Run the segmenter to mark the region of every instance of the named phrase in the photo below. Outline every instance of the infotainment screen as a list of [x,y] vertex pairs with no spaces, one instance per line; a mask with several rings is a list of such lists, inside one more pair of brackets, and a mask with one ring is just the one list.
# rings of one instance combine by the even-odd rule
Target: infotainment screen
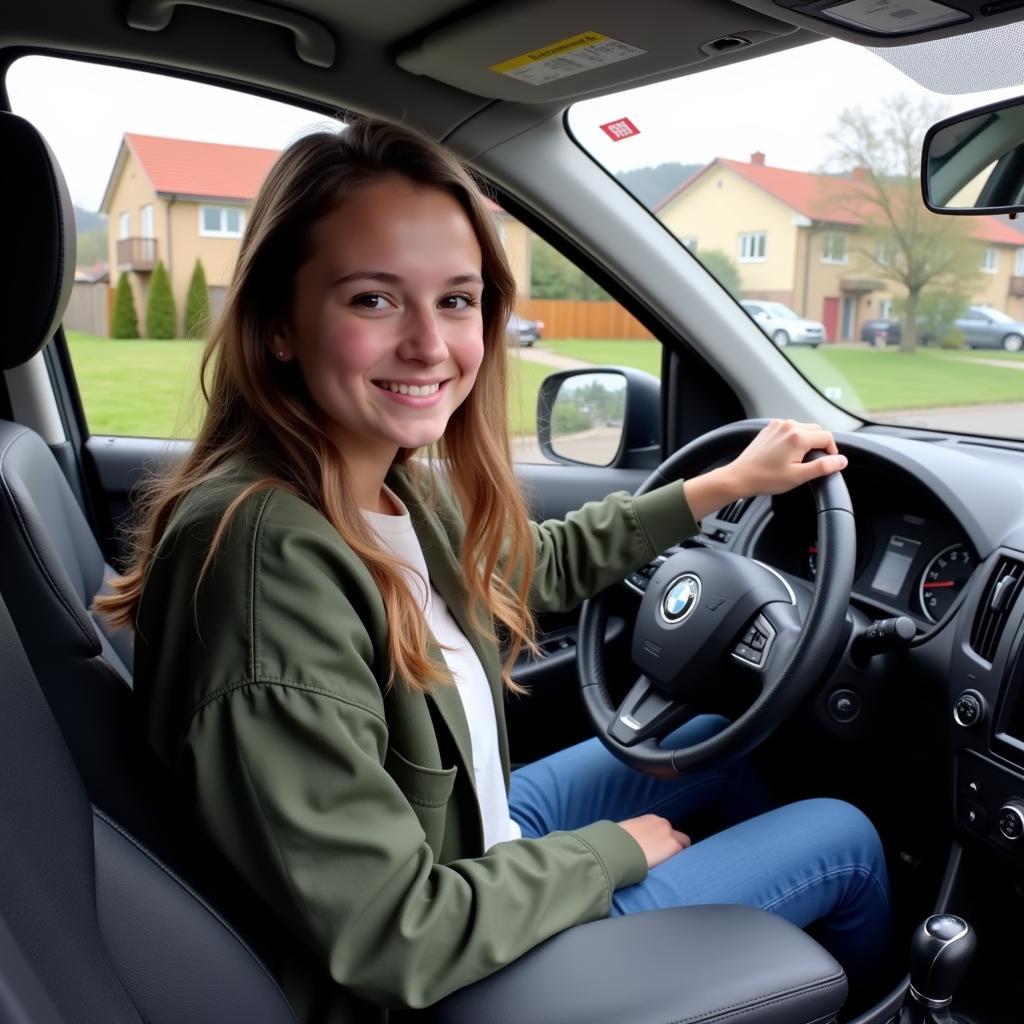
[[871,584],[873,589],[892,596],[898,595],[903,587],[909,570],[920,546],[921,542],[892,534]]

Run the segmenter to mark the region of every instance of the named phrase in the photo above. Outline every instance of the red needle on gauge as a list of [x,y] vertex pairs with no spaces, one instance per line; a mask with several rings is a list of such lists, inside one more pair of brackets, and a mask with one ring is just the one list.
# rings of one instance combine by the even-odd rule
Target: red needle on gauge
[[935,582],[927,582],[923,584],[924,589],[946,588],[955,586],[955,581],[937,581]]

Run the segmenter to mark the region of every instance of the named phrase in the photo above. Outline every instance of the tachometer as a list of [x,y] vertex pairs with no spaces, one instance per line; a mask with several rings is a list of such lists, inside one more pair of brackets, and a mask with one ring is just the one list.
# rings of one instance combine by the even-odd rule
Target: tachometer
[[926,618],[932,622],[937,622],[946,612],[952,604],[957,595],[969,578],[974,568],[971,555],[963,544],[955,544],[938,553],[928,564],[921,578],[919,590],[921,608]]

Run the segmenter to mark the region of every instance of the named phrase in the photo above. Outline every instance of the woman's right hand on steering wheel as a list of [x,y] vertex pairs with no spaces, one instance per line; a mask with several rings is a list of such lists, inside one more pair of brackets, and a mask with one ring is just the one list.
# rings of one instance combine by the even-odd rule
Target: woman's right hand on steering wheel
[[[790,420],[772,420],[760,431],[740,454],[730,463],[688,480],[684,484],[687,499],[695,519],[699,520],[712,511],[738,499],[760,494],[769,495],[781,493],[846,467],[847,459],[839,454],[832,434],[816,424],[800,423]],[[816,449],[824,450],[826,457],[811,462],[803,461],[808,452]]]

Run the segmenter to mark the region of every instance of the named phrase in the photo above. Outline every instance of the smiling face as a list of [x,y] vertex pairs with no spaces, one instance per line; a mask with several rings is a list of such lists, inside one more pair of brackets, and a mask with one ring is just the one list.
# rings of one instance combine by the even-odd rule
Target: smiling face
[[359,188],[311,228],[311,256],[296,272],[293,305],[289,321],[270,343],[275,359],[297,362],[308,390],[344,456],[360,506],[376,508],[381,483],[399,448],[417,448],[439,441],[452,414],[471,392],[483,355],[481,249],[469,219],[457,201],[445,192],[417,185],[395,174]]

